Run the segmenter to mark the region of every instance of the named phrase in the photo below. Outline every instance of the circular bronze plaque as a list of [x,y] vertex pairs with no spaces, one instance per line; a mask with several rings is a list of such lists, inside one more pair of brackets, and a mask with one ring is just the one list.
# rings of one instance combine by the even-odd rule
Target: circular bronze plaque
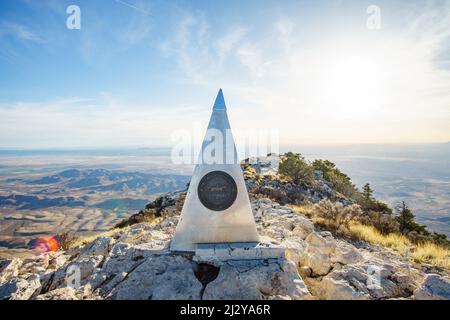
[[229,208],[234,202],[237,196],[237,185],[233,178],[228,174],[222,171],[212,171],[204,176],[200,181],[198,188],[198,195],[201,202],[208,209],[216,211],[222,211]]

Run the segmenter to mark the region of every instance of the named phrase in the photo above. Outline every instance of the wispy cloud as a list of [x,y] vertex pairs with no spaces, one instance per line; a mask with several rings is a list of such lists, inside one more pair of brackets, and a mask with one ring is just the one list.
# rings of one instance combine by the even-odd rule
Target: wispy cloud
[[146,10],[146,9],[138,5],[136,5],[132,3],[129,1],[119,0],[115,0],[115,2],[116,2],[123,5],[138,11],[142,13],[147,14],[150,12]]
[[0,21],[0,37],[11,36],[15,37],[21,40],[30,41],[40,43],[45,42],[45,39],[40,36],[32,31],[24,25],[15,22],[5,21]]

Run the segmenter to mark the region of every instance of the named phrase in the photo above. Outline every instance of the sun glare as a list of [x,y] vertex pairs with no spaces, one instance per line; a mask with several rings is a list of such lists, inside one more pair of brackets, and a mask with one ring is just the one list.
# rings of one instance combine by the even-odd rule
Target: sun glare
[[383,66],[374,58],[361,52],[343,55],[336,59],[331,60],[327,66],[322,71],[321,79],[322,95],[322,102],[333,109],[336,114],[343,118],[364,118],[368,117],[374,113],[381,102],[380,99],[383,95],[383,86],[384,82],[383,75]]

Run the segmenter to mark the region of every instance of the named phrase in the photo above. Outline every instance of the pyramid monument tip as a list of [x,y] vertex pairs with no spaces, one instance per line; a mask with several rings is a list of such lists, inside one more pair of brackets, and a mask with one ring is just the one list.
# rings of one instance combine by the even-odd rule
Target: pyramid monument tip
[[223,94],[222,88],[219,88],[219,92],[218,93],[214,104],[213,109],[226,109],[226,107]]

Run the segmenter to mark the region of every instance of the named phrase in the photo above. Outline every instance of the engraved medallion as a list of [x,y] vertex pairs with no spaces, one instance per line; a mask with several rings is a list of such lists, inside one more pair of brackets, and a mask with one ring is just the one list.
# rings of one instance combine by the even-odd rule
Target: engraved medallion
[[200,181],[198,187],[198,194],[200,202],[207,208],[214,211],[222,211],[228,209],[235,202],[237,195],[237,185],[231,175],[222,171],[212,171],[204,176]]

